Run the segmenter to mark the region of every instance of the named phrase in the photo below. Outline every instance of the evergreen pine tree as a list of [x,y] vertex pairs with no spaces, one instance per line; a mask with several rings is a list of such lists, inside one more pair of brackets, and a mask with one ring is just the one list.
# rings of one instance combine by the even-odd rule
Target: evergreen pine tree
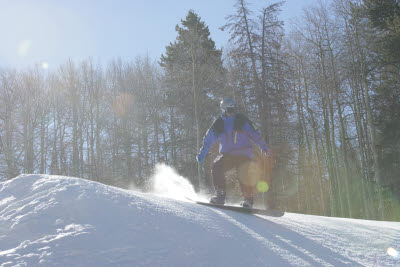
[[[168,95],[179,99],[177,102],[180,116],[182,120],[182,125],[187,135],[185,139],[188,146],[184,148],[185,152],[194,155],[200,149],[202,137],[208,125],[212,120],[211,116],[215,114],[218,98],[223,95],[222,91],[224,86],[224,70],[222,62],[222,50],[216,49],[215,42],[211,39],[208,27],[194,11],[190,10],[184,20],[181,20],[182,26],[177,25],[176,28],[178,35],[175,41],[167,46],[165,55],[161,56],[160,65],[164,68],[166,81],[168,89]],[[198,171],[199,187],[201,182],[201,169],[198,165]],[[188,174],[195,177],[196,173]]]

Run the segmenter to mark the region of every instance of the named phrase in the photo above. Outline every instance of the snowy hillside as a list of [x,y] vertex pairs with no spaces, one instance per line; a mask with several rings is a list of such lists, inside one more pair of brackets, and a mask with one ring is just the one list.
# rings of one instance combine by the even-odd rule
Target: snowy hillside
[[400,260],[395,250],[400,250],[400,223],[368,221],[321,217],[287,213],[284,217],[274,218],[244,214],[202,206],[181,200],[186,196],[193,197],[194,191],[186,181],[165,167],[160,167],[155,178],[156,195],[124,190],[77,178],[42,175],[22,175],[12,180],[0,183],[0,266],[207,266],[360,266],[400,266]]

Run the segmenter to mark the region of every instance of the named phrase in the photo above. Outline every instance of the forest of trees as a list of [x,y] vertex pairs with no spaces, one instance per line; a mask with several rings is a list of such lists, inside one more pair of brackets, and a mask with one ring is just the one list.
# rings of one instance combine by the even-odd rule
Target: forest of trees
[[304,9],[303,16],[285,27],[279,15],[284,2],[273,2],[260,10],[251,10],[247,0],[234,0],[235,12],[226,18],[226,25],[221,25],[221,30],[229,32],[231,37],[225,49],[216,47],[206,22],[191,9],[176,27],[177,38],[167,45],[164,55],[155,61],[145,56],[138,56],[134,62],[116,59],[104,67],[88,59],[80,63],[69,61],[49,73],[38,66],[21,70],[10,68],[0,68],[0,180],[7,180],[24,173],[42,173],[80,177],[124,188],[134,187],[147,191],[154,166],[158,163],[166,163],[191,181],[196,188],[210,188],[209,169],[218,151],[215,146],[207,157],[204,170],[194,159],[201,146],[202,138],[213,120],[220,114],[219,102],[224,96],[235,97],[240,111],[248,115],[259,128],[271,148],[274,164],[272,171],[273,183],[279,202],[287,211],[330,216],[400,221],[400,4],[398,0],[332,0],[328,5],[321,1]]

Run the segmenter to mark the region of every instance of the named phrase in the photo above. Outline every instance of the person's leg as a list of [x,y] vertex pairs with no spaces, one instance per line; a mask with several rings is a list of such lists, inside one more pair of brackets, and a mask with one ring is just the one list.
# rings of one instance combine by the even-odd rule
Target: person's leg
[[253,176],[249,175],[250,159],[246,158],[241,160],[237,168],[238,177],[244,200],[241,204],[242,206],[251,207],[252,207],[253,203],[253,199],[255,192],[256,185],[258,178],[257,176]]
[[224,163],[226,160],[224,156],[223,155],[219,155],[215,160],[213,164],[211,173],[212,175],[213,183],[215,191],[225,191],[225,177],[224,172],[225,174],[224,167]]
[[226,172],[234,167],[234,162],[235,164],[234,158],[231,157],[233,156],[225,155],[221,155],[216,158],[212,167],[212,173],[213,183],[216,195],[210,201],[210,202],[220,204],[224,204],[226,187],[225,174]]

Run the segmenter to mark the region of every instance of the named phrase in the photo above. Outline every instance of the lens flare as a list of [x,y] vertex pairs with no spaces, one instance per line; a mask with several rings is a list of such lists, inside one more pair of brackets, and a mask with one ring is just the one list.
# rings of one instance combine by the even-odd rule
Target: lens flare
[[268,191],[269,190],[269,186],[267,182],[263,181],[259,181],[257,184],[257,189],[258,191],[263,193]]
[[49,66],[48,62],[42,62],[42,65],[41,65],[43,69],[48,69],[49,67]]
[[394,248],[390,247],[387,249],[387,254],[390,256],[395,257],[393,258],[398,258],[399,254]]

